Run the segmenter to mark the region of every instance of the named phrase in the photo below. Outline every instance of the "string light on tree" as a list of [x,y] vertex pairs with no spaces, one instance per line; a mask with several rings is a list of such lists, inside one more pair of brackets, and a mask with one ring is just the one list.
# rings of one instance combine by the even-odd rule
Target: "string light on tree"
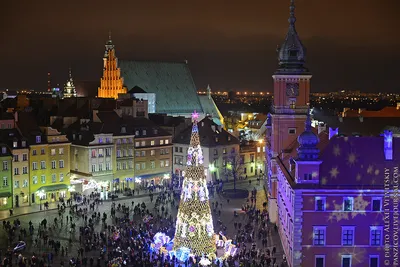
[[198,129],[197,121],[199,116],[196,110],[192,115],[192,119],[193,123],[190,143],[188,151],[187,166],[182,186],[181,199],[177,216],[176,229],[174,240],[174,250],[178,251],[189,249],[191,254],[199,256],[205,256],[209,258],[215,258],[216,248],[212,217],[209,202],[209,194],[206,181],[205,169],[203,165],[203,158]]

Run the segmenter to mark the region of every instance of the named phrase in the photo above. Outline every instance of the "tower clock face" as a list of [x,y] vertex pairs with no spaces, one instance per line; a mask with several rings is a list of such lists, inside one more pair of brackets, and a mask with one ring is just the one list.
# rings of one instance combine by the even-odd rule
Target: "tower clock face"
[[299,94],[299,84],[297,83],[287,83],[286,86],[286,92],[287,96],[298,96]]

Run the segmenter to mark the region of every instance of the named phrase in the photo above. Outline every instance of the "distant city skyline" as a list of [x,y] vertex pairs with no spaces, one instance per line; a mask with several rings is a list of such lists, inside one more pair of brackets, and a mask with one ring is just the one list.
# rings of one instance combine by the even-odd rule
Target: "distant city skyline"
[[[214,90],[243,90],[272,92],[272,75],[277,67],[276,46],[283,43],[288,27],[289,1],[270,0],[244,5],[240,2],[233,2],[228,6],[218,2],[205,1],[188,3],[178,0],[173,7],[161,1],[156,6],[138,1],[110,5],[108,1],[98,1],[86,4],[72,0],[68,4],[43,1],[34,4],[21,1],[12,1],[0,12],[3,17],[3,38],[0,47],[4,52],[0,65],[2,76],[0,88],[47,90],[47,71],[52,73],[53,86],[59,84],[61,88],[68,78],[68,69],[71,65],[74,78],[79,81],[100,81],[105,43],[110,29],[119,59],[182,61],[187,59],[198,89],[205,88],[209,83]],[[400,87],[396,81],[400,52],[397,48],[400,40],[395,33],[399,20],[395,12],[400,4],[393,0],[381,2],[355,0],[350,2],[338,0],[333,3],[313,0],[297,0],[296,4],[297,30],[307,50],[307,65],[313,75],[311,92],[320,92],[348,90],[400,92]]]

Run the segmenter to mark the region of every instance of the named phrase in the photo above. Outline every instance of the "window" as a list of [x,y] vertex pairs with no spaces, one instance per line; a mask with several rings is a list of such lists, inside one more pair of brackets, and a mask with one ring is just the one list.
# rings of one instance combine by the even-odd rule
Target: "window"
[[43,147],[41,150],[41,155],[45,155],[45,149]]
[[155,141],[153,139],[151,142],[151,146],[154,146],[155,145]]
[[352,256],[350,255],[342,255],[341,266],[342,267],[351,267],[352,260]]
[[8,169],[8,162],[7,161],[3,161],[3,171],[9,170]]
[[18,142],[17,141],[13,141],[13,148],[19,147],[18,146]]
[[56,155],[56,149],[51,149],[51,154],[52,156]]
[[111,148],[106,148],[105,151],[107,157],[111,156]]
[[107,162],[106,165],[106,170],[111,170],[111,166],[109,162]]
[[164,149],[160,149],[160,155],[164,155],[165,153],[164,154]]
[[292,57],[297,57],[298,53],[298,51],[296,50],[290,50],[289,52],[289,56]]
[[315,197],[315,210],[318,211],[325,211],[326,203],[326,198],[322,197]]
[[257,147],[257,153],[260,153],[261,151],[261,147]]
[[57,179],[56,174],[52,174],[51,178],[52,176],[52,183],[56,183],[57,181]]
[[41,136],[36,136],[36,143],[41,143]]
[[135,142],[135,147],[139,147],[140,146],[140,142]]
[[2,147],[2,152],[4,155],[7,151],[6,147]]
[[164,140],[160,140],[160,145],[163,145],[164,144]]
[[26,147],[26,141],[23,140],[22,143],[22,147]]
[[342,226],[342,246],[353,246],[354,242],[354,235],[355,227],[353,226]]
[[104,155],[103,150],[101,147],[98,152],[98,156],[101,157],[105,156]]
[[343,200],[343,210],[346,211],[353,211],[353,201],[354,201],[353,197],[345,197]]
[[19,160],[19,159],[18,155],[14,155],[13,160],[15,161],[13,162],[18,162]]
[[165,167],[168,167],[169,165],[169,160],[165,160]]
[[315,267],[325,267],[325,255],[316,255],[315,258]]
[[179,147],[179,152],[182,153],[183,153],[183,148],[181,147]]
[[382,238],[382,233],[383,229],[382,226],[371,226],[370,229],[370,245],[373,246],[379,246],[383,245]]
[[132,157],[133,155],[133,149],[129,149],[129,156]]
[[154,156],[155,154],[155,150],[151,150],[150,152],[151,156]]
[[7,187],[8,185],[8,178],[7,177],[3,177],[3,187]]
[[99,165],[99,171],[103,171],[103,164],[101,162]]
[[135,169],[138,170],[140,170],[140,164],[138,163],[135,164]]
[[312,174],[310,173],[307,174],[306,172],[304,175],[304,180],[312,180]]
[[121,168],[121,163],[119,161],[117,164],[117,170],[120,170]]
[[325,234],[326,230],[326,226],[314,226],[313,229],[313,245],[318,246],[323,246],[325,245],[325,241],[326,237]]
[[64,168],[64,160],[59,160],[59,168]]
[[377,255],[370,255],[369,258],[369,267],[379,267],[379,256]]
[[46,162],[45,161],[41,161],[41,169],[46,169]]
[[33,162],[32,164],[32,168],[33,170],[37,170],[38,169],[37,164],[37,162]]
[[64,153],[64,148],[59,148],[59,155],[63,155]]
[[52,169],[56,169],[56,162],[54,159],[51,163],[51,167]]
[[147,132],[146,130],[142,130],[142,135],[145,136],[146,136]]
[[226,152],[226,148],[223,148],[223,154],[224,154],[228,153]]
[[14,168],[14,175],[19,175],[19,168]]
[[146,142],[145,141],[141,141],[141,146],[146,146]]
[[146,151],[142,150],[144,151],[141,151],[141,156],[144,157],[146,156]]
[[59,176],[59,181],[62,182],[64,181],[64,177],[63,173],[60,173]]
[[23,188],[28,187],[28,180],[26,179],[24,179],[22,187],[25,187]]
[[146,166],[145,162],[142,162],[141,164],[141,168],[143,171],[146,167]]
[[288,131],[288,133],[292,135],[296,134],[296,129],[294,128],[289,128]]
[[214,155],[218,155],[218,150],[216,149],[214,149]]
[[372,201],[372,211],[381,211],[382,209],[381,202],[382,204],[381,198],[373,198]]
[[162,159],[160,162],[160,167],[164,167],[164,161]]
[[19,182],[20,181],[14,181],[14,188],[19,188],[20,187]]
[[155,161],[151,161],[150,164],[151,164],[150,167],[152,169],[156,168],[155,167]]
[[28,154],[24,153],[26,154],[21,155],[23,156],[23,161],[27,161],[28,159]]
[[136,150],[135,152],[135,156],[138,157],[140,157],[140,151]]
[[165,141],[165,144],[169,144],[169,140],[167,138]]
[[296,102],[293,98],[291,101],[290,99],[290,107],[291,109],[295,109],[296,107]]
[[165,153],[165,154],[169,154],[169,149],[167,148],[164,149]]
[[111,143],[110,138],[106,138],[106,143]]
[[37,184],[38,183],[38,179],[37,176],[33,176],[32,179],[33,184]]
[[96,172],[96,165],[94,164],[92,164],[92,172]]
[[46,183],[46,176],[45,175],[41,175],[41,183],[44,184]]
[[103,143],[103,137],[102,139],[100,136],[99,141],[100,144]]
[[91,157],[94,158],[96,157],[96,153],[97,154],[95,149],[92,149],[91,153]]
[[175,152],[178,152],[178,147],[175,147]]
[[25,166],[21,169],[23,169],[23,174],[27,174],[28,172],[28,167]]
[[37,151],[36,150],[32,150],[32,155],[37,155]]
[[121,144],[121,139],[117,139],[116,142],[117,140],[117,144]]

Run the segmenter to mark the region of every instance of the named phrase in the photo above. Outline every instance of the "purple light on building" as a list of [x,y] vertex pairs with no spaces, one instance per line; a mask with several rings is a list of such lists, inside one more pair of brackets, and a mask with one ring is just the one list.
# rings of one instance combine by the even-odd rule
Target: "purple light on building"
[[385,159],[388,160],[393,160],[393,146],[392,148],[393,142],[393,134],[391,131],[385,130],[383,135],[384,137],[384,149]]

